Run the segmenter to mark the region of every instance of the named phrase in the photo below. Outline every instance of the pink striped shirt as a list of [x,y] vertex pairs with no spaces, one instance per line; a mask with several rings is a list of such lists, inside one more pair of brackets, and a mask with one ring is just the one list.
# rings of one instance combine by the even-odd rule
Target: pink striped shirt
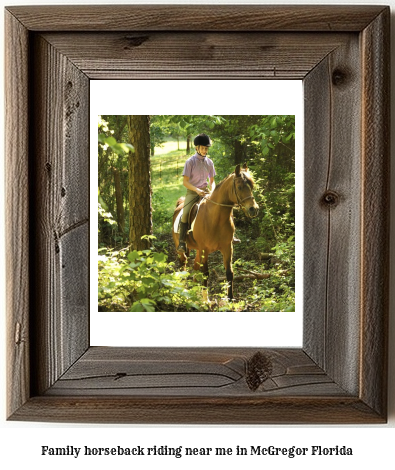
[[196,153],[185,162],[184,169],[182,175],[189,177],[189,182],[196,187],[200,189],[204,189],[208,184],[206,179],[214,177],[216,173],[214,167],[213,161],[207,157],[203,157]]

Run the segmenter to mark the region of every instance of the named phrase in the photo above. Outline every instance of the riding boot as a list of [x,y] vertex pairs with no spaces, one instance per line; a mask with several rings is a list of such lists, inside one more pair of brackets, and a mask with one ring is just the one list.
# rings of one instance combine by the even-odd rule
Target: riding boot
[[187,249],[186,246],[186,238],[188,226],[188,225],[187,221],[186,223],[180,222],[180,226],[179,245],[177,251],[181,253],[185,253]]

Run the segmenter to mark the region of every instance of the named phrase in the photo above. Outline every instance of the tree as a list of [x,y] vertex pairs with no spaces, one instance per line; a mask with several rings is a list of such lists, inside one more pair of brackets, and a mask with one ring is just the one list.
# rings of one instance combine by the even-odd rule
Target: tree
[[[125,203],[124,198],[128,191],[127,183],[124,182],[127,171],[128,153],[133,150],[133,146],[121,140],[128,140],[127,133],[124,132],[127,127],[127,116],[99,116],[98,154],[99,158],[98,171],[98,186],[100,202],[102,207],[106,212],[111,214],[113,220],[117,222],[111,226],[111,232],[116,231],[118,240],[123,240],[125,228],[125,211],[124,207]],[[106,237],[106,230],[101,230],[100,242],[104,242]],[[113,234],[111,238],[115,238]]]
[[118,228],[120,233],[123,233],[125,229],[125,215],[123,205],[123,197],[122,193],[121,180],[119,172],[117,168],[113,167],[114,182],[115,188],[116,204],[117,218]]
[[134,153],[129,153],[129,242],[132,250],[140,250],[148,248],[150,242],[146,238],[142,239],[143,236],[152,234],[152,210],[151,191],[150,164],[150,120],[148,115],[128,115],[129,139],[134,148]]

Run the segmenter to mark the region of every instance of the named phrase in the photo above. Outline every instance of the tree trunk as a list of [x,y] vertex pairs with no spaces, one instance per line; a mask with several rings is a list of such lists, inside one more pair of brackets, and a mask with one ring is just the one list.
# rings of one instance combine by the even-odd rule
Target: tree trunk
[[188,154],[190,152],[191,144],[191,137],[189,134],[187,137],[187,144],[186,153]]
[[116,204],[117,219],[118,227],[119,232],[123,234],[125,227],[125,220],[123,202],[122,190],[120,176],[118,169],[113,166],[114,184],[115,188]]
[[129,153],[129,218],[130,222],[129,237],[129,242],[132,250],[139,250],[148,248],[150,244],[149,240],[141,240],[142,235],[152,235],[152,217],[151,194],[150,161],[150,133],[149,116],[145,115],[128,115],[129,136],[130,142],[134,147],[134,152]]

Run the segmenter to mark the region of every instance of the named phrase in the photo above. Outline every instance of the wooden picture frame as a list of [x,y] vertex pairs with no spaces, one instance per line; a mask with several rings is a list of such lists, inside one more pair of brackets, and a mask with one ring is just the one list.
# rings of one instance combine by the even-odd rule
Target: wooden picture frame
[[[6,9],[6,131],[7,299],[7,415],[9,420],[114,423],[303,423],[385,423],[387,418],[387,349],[389,236],[389,7],[372,6],[71,6],[10,7]],[[300,79],[304,81],[305,113],[304,340],[302,349],[210,348],[129,348],[89,347],[89,83],[92,79],[128,79]]]

